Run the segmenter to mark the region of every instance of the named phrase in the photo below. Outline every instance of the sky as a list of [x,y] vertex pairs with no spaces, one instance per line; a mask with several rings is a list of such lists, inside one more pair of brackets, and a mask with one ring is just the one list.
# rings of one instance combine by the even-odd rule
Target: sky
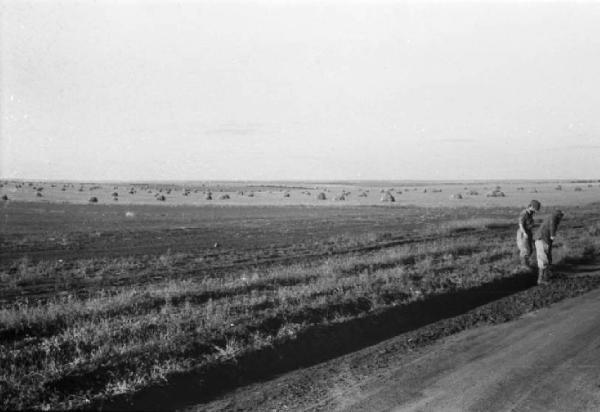
[[94,180],[182,180],[529,179],[600,178],[600,2],[466,2],[218,1],[56,1],[3,0],[0,4],[0,178]]

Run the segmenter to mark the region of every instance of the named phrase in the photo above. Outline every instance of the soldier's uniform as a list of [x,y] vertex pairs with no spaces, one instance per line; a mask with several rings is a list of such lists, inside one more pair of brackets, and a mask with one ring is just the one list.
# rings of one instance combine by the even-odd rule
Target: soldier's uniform
[[538,284],[548,283],[549,278],[549,268],[552,264],[552,245],[558,226],[564,215],[562,211],[557,210],[545,219],[535,236],[535,243],[538,267]]
[[532,230],[534,226],[534,211],[530,210],[527,208],[520,213],[519,218],[519,228],[517,231],[516,240],[521,262],[525,266],[527,266],[527,258],[531,255],[533,248],[533,243]]

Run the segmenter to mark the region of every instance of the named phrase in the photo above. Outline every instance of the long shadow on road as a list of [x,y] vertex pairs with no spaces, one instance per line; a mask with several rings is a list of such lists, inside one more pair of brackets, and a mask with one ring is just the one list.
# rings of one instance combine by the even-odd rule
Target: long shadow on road
[[466,290],[458,290],[438,295],[419,301],[373,313],[361,318],[333,324],[316,326],[309,328],[292,340],[243,355],[239,358],[202,370],[171,376],[167,384],[149,387],[131,396],[122,396],[100,404],[91,405],[92,408],[116,410],[173,410],[208,401],[234,388],[254,382],[267,379],[281,373],[312,365],[361,349],[397,335],[417,329],[440,320],[456,316],[485,304],[529,288],[536,284],[536,277],[533,273],[521,272]]

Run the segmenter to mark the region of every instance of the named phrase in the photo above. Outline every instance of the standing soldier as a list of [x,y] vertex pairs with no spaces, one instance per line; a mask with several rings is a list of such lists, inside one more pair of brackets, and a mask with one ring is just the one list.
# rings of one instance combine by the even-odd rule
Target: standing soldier
[[535,239],[535,243],[538,266],[538,284],[547,284],[550,276],[550,267],[552,264],[552,246],[559,224],[565,214],[560,210],[555,210],[552,214],[546,218],[536,234]]
[[534,221],[533,217],[535,212],[539,211],[541,206],[540,202],[536,200],[532,200],[526,209],[521,212],[519,216],[519,226],[516,239],[519,251],[521,264],[525,267],[529,268],[528,259],[533,250],[533,243],[532,230],[534,225]]

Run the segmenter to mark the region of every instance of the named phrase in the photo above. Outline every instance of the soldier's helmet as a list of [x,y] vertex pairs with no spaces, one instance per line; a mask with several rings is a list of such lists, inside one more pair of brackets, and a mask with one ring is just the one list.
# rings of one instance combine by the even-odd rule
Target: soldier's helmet
[[532,207],[535,211],[539,211],[541,207],[541,203],[537,200],[532,200],[529,205],[529,207]]

